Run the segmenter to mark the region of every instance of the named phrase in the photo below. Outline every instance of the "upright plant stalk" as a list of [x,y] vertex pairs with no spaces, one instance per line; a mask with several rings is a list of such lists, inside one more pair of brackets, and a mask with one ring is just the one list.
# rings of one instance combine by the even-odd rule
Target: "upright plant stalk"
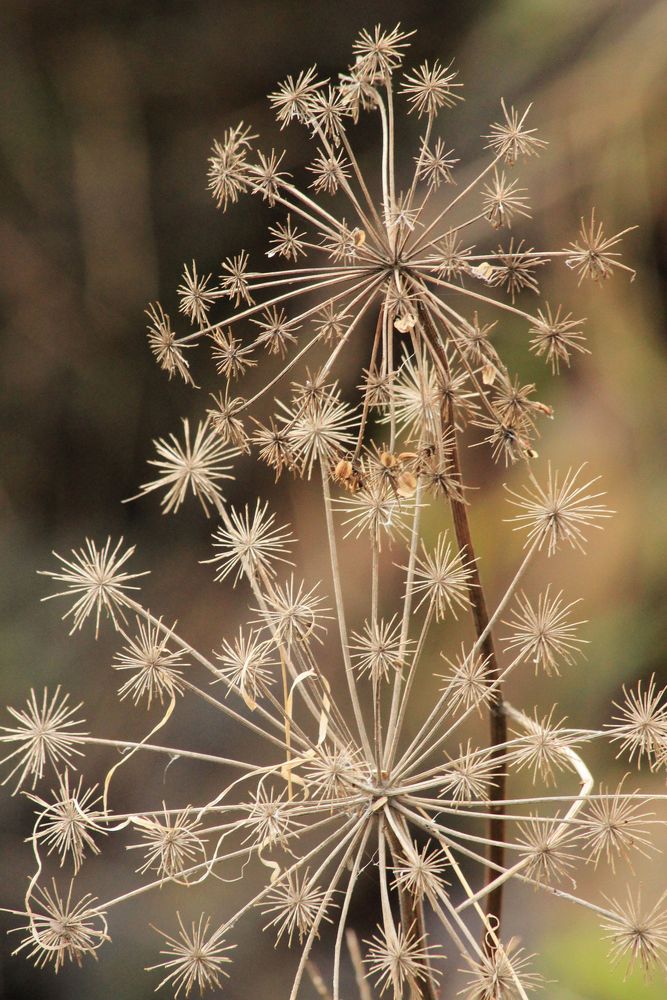
[[[489,736],[491,748],[496,748],[495,757],[500,760],[503,756],[502,748],[507,741],[507,726],[502,689],[498,682],[500,671],[495,650],[485,595],[479,571],[465,502],[450,494],[449,498],[457,544],[461,553],[470,562],[470,575],[468,593],[477,638],[483,637],[480,648],[487,665],[488,681],[493,686],[489,701]],[[490,788],[490,817],[488,823],[489,846],[487,855],[489,864],[486,874],[487,884],[494,881],[496,868],[504,865],[503,822],[506,776],[501,768]],[[420,307],[420,317],[426,336],[444,371],[449,374],[448,359],[430,315],[426,309]],[[444,429],[452,428],[452,445],[450,453],[451,468],[455,481],[463,486],[456,428],[450,414],[444,414]],[[501,883],[488,894],[486,905],[487,916],[497,919],[499,928],[502,914],[503,887]]]
[[[398,890],[401,920],[406,930],[412,928],[418,940],[426,935],[426,928],[423,902],[421,897],[410,892],[404,887],[400,886]],[[423,994],[414,983],[410,995],[416,1000],[439,1000],[431,966],[427,959],[429,973],[422,982]],[[398,864],[401,854],[401,843],[391,824],[391,812],[386,817],[385,828],[387,839],[394,864]],[[411,843],[408,838],[407,844]]]

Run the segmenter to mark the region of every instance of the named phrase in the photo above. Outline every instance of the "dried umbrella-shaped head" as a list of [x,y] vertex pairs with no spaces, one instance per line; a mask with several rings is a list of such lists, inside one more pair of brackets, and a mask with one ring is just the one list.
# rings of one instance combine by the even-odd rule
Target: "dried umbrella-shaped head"
[[[257,148],[257,137],[244,123],[228,129],[212,150],[207,182],[219,209],[231,209],[244,195],[259,195],[276,213],[266,245],[271,268],[256,269],[245,251],[232,248],[217,276],[193,262],[183,270],[178,309],[194,330],[177,334],[161,304],[149,306],[149,344],[161,368],[193,385],[191,347],[207,343],[222,386],[197,428],[156,440],[155,477],[140,488],[141,497],[159,491],[164,514],[177,513],[191,494],[215,521],[211,562],[217,582],[244,590],[250,616],[245,626],[216,623],[211,653],[197,648],[139,601],[128,548],[89,541],[52,572],[76,629],[105,615],[118,632],[120,648],[112,667],[126,673],[117,696],[152,714],[143,739],[90,737],[59,690],[14,710],[0,734],[10,779],[30,787],[55,770],[52,797],[30,794],[38,810],[31,843],[39,863],[24,900],[21,945],[38,964],[83,960],[108,939],[106,918],[137,893],[150,898],[168,883],[191,887],[206,881],[220,914],[173,918],[154,969],[175,996],[219,989],[233,972],[231,949],[243,919],[255,920],[297,955],[289,1000],[296,1000],[308,975],[321,995],[341,1000],[346,950],[365,1000],[372,984],[380,995],[436,997],[445,954],[465,1000],[524,998],[543,984],[522,946],[504,936],[499,898],[516,884],[560,898],[598,916],[616,956],[649,967],[665,963],[664,907],[579,898],[571,880],[584,861],[627,869],[633,852],[650,853],[663,823],[642,793],[596,787],[584,758],[588,744],[599,741],[658,771],[667,761],[667,700],[654,681],[627,692],[611,724],[602,730],[573,728],[552,707],[525,712],[504,700],[504,685],[527,666],[548,675],[576,667],[584,640],[564,593],[514,594],[533,560],[567,546],[581,552],[591,529],[609,514],[592,478],[533,469],[539,421],[553,414],[501,360],[502,316],[524,323],[529,347],[556,372],[584,349],[581,323],[560,307],[531,305],[547,266],[562,261],[581,277],[600,282],[626,267],[594,214],[567,249],[536,251],[517,231],[529,212],[526,192],[511,172],[521,158],[537,155],[545,145],[523,112],[505,104],[484,138],[488,159],[479,175],[453,187],[460,162],[440,133],[440,117],[463,98],[455,67],[436,60],[402,72],[410,36],[399,27],[361,32],[350,65],[337,81],[321,80],[315,67],[290,76],[269,97],[280,126],[303,127],[314,147],[305,185],[293,181],[286,152]],[[510,492],[516,527],[527,530],[527,552],[508,591],[487,609],[467,513],[475,498],[462,470],[461,447],[467,427],[504,464],[524,467],[529,486]],[[225,495],[237,461],[252,451],[275,471],[313,480],[323,508],[321,548],[328,567],[322,582],[302,579],[293,534],[262,501],[233,506]],[[52,851],[76,872],[111,840],[120,839],[137,862],[128,888],[103,901],[50,886],[41,869]],[[129,811],[116,801],[116,773],[156,758],[187,774],[189,793]],[[206,749],[174,745],[170,721],[185,697],[223,718]],[[355,899],[369,864],[376,869],[378,929],[361,946],[349,927]],[[350,136],[365,115],[375,116],[381,141],[375,176],[363,174]],[[70,776],[89,744],[111,754],[99,791]],[[249,865],[261,876],[237,909],[230,912],[218,880],[242,879]],[[357,396],[336,380],[353,343],[365,345]],[[412,156],[397,159],[400,104],[421,131]],[[456,615],[471,623],[458,652],[449,644]],[[262,375],[251,396],[235,388],[250,371]],[[432,537],[427,507],[452,524]],[[284,397],[268,415],[260,411],[277,385]],[[329,948],[324,975],[312,961],[317,947]],[[479,716],[491,716],[490,743],[479,736]],[[508,630],[500,654],[493,640],[500,620]],[[199,767],[213,772],[212,786],[193,777]],[[391,575],[402,582],[399,596],[384,582]],[[346,562],[342,535],[354,553]]]
[[[393,447],[402,352],[396,349],[395,332],[400,333],[423,381],[427,365],[436,369],[440,382],[462,377],[468,394],[476,396],[495,453],[509,462],[532,455],[537,409],[527,405],[505,412],[494,390],[511,380],[495,342],[501,329],[478,323],[477,311],[516,318],[526,326],[529,347],[556,371],[585,349],[580,321],[557,305],[531,306],[546,266],[563,261],[583,278],[602,283],[618,270],[635,273],[620,261],[619,245],[624,232],[608,238],[593,210],[590,222],[582,221],[579,237],[563,249],[536,250],[518,235],[498,244],[494,235],[530,217],[526,192],[512,173],[521,160],[539,154],[547,144],[529,123],[530,105],[523,112],[501,101],[499,117],[484,136],[487,161],[480,173],[457,188],[454,183],[459,162],[439,134],[441,117],[463,99],[463,86],[453,65],[427,61],[413,71],[401,71],[411,35],[398,28],[360,36],[352,65],[334,81],[319,78],[316,66],[286,79],[269,97],[281,129],[291,126],[304,128],[314,147],[305,182],[293,179],[286,151],[262,150],[250,128],[241,123],[216,141],[209,162],[209,187],[220,209],[227,211],[246,195],[260,196],[277,214],[269,229],[266,256],[275,265],[269,269],[253,266],[246,251],[235,252],[222,263],[219,281],[188,263],[178,290],[180,312],[193,323],[194,331],[176,336],[160,303],[149,307],[149,341],[162,368],[192,381],[185,349],[210,340],[218,370],[230,387],[266,352],[283,360],[283,374],[300,358],[317,356],[323,378],[331,380],[334,368],[359,341],[370,341],[363,390],[365,405],[390,411]],[[234,402],[234,423],[224,417],[234,397],[227,395],[216,425],[223,440],[240,444],[242,420],[252,414],[252,405],[281,378],[281,369],[248,398]],[[363,172],[353,146],[354,130],[365,116],[376,116],[381,141],[376,171]],[[413,159],[402,161],[401,106],[417,119],[421,132]]]

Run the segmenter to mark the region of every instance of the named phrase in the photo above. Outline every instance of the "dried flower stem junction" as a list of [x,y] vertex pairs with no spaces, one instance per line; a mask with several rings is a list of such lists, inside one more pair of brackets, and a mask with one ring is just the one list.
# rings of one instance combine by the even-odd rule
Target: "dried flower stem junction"
[[[241,920],[258,909],[278,940],[299,948],[290,1000],[296,1000],[306,975],[321,996],[341,1000],[346,953],[363,1000],[370,998],[366,974],[381,994],[436,999],[445,956],[466,1000],[525,1000],[542,982],[517,940],[502,937],[501,906],[504,888],[524,883],[595,914],[610,938],[612,957],[665,968],[667,923],[662,906],[577,897],[571,871],[584,861],[627,864],[631,851],[648,852],[664,822],[651,811],[666,797],[596,788],[580,750],[599,740],[656,769],[667,762],[667,703],[653,683],[627,692],[612,723],[603,730],[572,728],[550,710],[529,713],[506,703],[507,680],[526,665],[548,675],[575,663],[584,646],[570,604],[547,589],[534,600],[522,590],[530,565],[567,545],[582,552],[587,536],[609,513],[592,478],[535,467],[537,424],[552,411],[509,373],[496,346],[495,311],[528,325],[529,347],[556,372],[584,350],[581,322],[550,306],[530,312],[524,300],[539,293],[540,269],[560,258],[582,278],[601,282],[621,268],[617,236],[608,239],[593,215],[568,249],[537,252],[520,240],[474,254],[465,233],[506,228],[528,215],[525,193],[505,172],[546,145],[515,109],[506,106],[486,137],[489,162],[455,196],[443,198],[459,161],[436,134],[438,115],[462,98],[453,67],[427,63],[396,81],[410,37],[399,29],[361,32],[352,65],[335,85],[318,78],[315,67],[287,79],[270,98],[280,125],[305,125],[317,147],[307,188],[283,169],[284,153],[261,151],[245,125],[229,129],[209,159],[209,188],[225,210],[245,193],[259,195],[282,214],[269,231],[268,258],[283,258],[284,268],[254,271],[244,250],[224,260],[217,282],[193,263],[184,270],[179,309],[195,329],[180,336],[160,303],[148,308],[150,345],[161,368],[193,385],[188,351],[207,341],[223,386],[197,427],[156,441],[155,478],[142,485],[139,496],[160,492],[163,513],[176,513],[191,494],[214,520],[212,565],[216,581],[246,588],[251,617],[206,655],[139,600],[128,548],[89,541],[52,572],[75,630],[107,616],[123,643],[111,666],[123,674],[118,696],[155,713],[144,740],[90,736],[66,695],[33,693],[2,730],[8,781],[33,789],[49,769],[58,775],[50,799],[29,792],[38,809],[32,837],[36,866],[25,897],[19,947],[41,964],[81,960],[108,940],[107,919],[119,905],[174,881],[186,890],[254,862],[267,876],[262,888],[232,914],[176,921],[153,968],[175,995],[219,987],[232,972],[231,937]],[[514,528],[527,533],[525,552],[508,590],[492,604],[484,593],[468,516],[471,501],[460,454],[471,436],[488,445],[493,459],[525,471],[529,486],[508,492]],[[300,578],[292,561],[295,539],[263,502],[234,507],[222,492],[238,464],[254,456],[276,471],[316,480],[329,577],[316,586]],[[148,805],[141,813],[114,808],[115,775],[148,755],[220,772],[213,798]],[[244,731],[265,753],[264,763],[173,746],[163,733],[182,699],[194,699]],[[105,901],[45,881],[49,854],[78,870],[114,836],[139,857],[140,884]],[[378,928],[362,948],[348,922],[354,895],[371,861],[379,875]],[[376,193],[355,155],[348,130],[366,112],[378,114],[382,139]],[[396,163],[397,96],[424,125],[410,172]],[[336,363],[370,332],[357,401],[348,403],[335,379]],[[88,746],[108,749],[112,759],[99,787],[72,776]],[[460,613],[471,621],[458,655],[442,648],[447,673],[438,675],[428,663]],[[270,372],[250,398],[235,394],[234,384],[259,363]],[[331,976],[314,965],[316,941],[332,940]],[[360,610],[349,580],[366,572],[369,606]],[[453,527],[433,540],[425,511],[430,506]],[[288,377],[308,355],[319,367],[288,387]],[[277,386],[290,393],[270,413],[261,410]],[[384,582],[397,569],[403,576],[399,601]],[[477,722],[486,712],[490,737],[480,742]],[[227,302],[227,315],[214,320],[212,311]]]

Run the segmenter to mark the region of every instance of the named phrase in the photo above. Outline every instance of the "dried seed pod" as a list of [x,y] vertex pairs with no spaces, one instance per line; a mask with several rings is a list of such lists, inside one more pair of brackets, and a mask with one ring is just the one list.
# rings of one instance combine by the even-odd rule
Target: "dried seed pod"
[[404,498],[409,498],[413,497],[416,491],[417,483],[416,477],[412,473],[406,472],[402,472],[398,478],[397,491],[398,495]]

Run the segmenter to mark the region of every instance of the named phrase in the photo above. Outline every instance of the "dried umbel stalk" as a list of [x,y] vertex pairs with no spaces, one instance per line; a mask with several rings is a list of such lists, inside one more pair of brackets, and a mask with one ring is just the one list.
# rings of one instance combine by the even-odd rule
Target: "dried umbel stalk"
[[[555,371],[585,349],[580,322],[558,305],[529,309],[544,267],[561,259],[583,279],[604,281],[621,268],[617,235],[609,239],[594,215],[567,249],[537,252],[515,235],[478,252],[464,237],[473,224],[504,230],[528,215],[526,195],[509,171],[545,145],[520,111],[506,106],[485,137],[488,162],[480,175],[448,197],[458,160],[438,133],[438,116],[463,96],[455,70],[436,61],[400,75],[409,35],[377,28],[355,41],[353,64],[337,83],[320,80],[314,67],[290,78],[269,97],[281,126],[301,124],[315,142],[307,188],[291,181],[284,152],[255,149],[255,136],[242,123],[214,144],[208,184],[221,209],[255,193],[277,209],[266,256],[284,260],[284,268],[255,271],[245,251],[232,251],[216,282],[193,262],[184,271],[179,309],[196,329],[178,334],[161,304],[149,307],[149,342],[161,367],[193,384],[188,348],[208,340],[223,386],[197,426],[156,441],[155,475],[139,494],[160,493],[163,513],[176,513],[191,493],[214,522],[210,563],[217,583],[246,588],[248,624],[215,639],[209,656],[139,601],[131,548],[88,541],[50,573],[67,598],[74,631],[106,616],[119,634],[119,697],[152,712],[144,741],[91,736],[65,694],[33,692],[2,731],[8,780],[28,789],[38,808],[32,840],[38,864],[25,895],[19,949],[56,968],[98,952],[121,903],[175,881],[185,894],[153,969],[176,996],[217,988],[232,974],[237,923],[259,910],[267,932],[299,953],[290,1000],[305,989],[339,1000],[344,965],[349,959],[362,1000],[371,997],[366,975],[381,995],[437,997],[441,975],[459,976],[458,995],[469,1000],[525,999],[543,982],[518,940],[503,935],[502,889],[519,881],[592,913],[610,941],[610,955],[649,970],[667,965],[667,918],[662,897],[643,906],[637,894],[593,901],[578,896],[573,875],[585,862],[608,864],[617,874],[664,839],[660,796],[646,796],[629,784],[598,788],[584,760],[594,740],[640,764],[663,770],[667,761],[667,699],[653,681],[626,692],[602,731],[570,724],[551,707],[526,712],[503,698],[505,680],[523,669],[548,675],[573,667],[585,645],[577,602],[546,585],[540,593],[524,592],[527,567],[569,546],[583,553],[587,537],[609,514],[595,479],[580,468],[562,473],[538,463],[534,445],[539,419],[552,414],[506,367],[497,349],[493,309],[525,320],[528,346]],[[509,493],[512,528],[525,534],[525,551],[507,592],[488,610],[468,520],[469,495],[459,459],[468,426],[473,444],[482,436],[495,460],[523,467],[527,484]],[[318,481],[331,574],[319,583],[301,579],[295,538],[261,499],[232,508],[223,492],[236,467],[257,457],[275,470]],[[114,773],[120,765],[138,770],[146,753],[196,769],[202,762],[219,767],[219,788],[212,799],[173,801],[130,814],[114,801]],[[264,764],[173,746],[167,736],[170,718],[183,698],[201,699],[265,750]],[[118,837],[133,851],[141,884],[106,900],[48,880],[45,871],[51,853],[78,875],[87,858]],[[224,912],[183,917],[189,887],[254,862],[264,885],[235,912]],[[378,928],[361,946],[347,916],[362,872],[371,862],[379,869]],[[367,113],[378,117],[381,143],[377,178],[363,177],[348,132]],[[395,164],[395,105],[400,98],[424,126],[412,163]],[[353,341],[366,351],[356,402],[349,403],[336,384],[335,365]],[[110,749],[110,768],[98,787],[73,776],[88,745]],[[355,538],[354,572],[369,581],[367,607],[351,606],[340,539]],[[456,617],[471,619],[467,640],[431,663],[430,649],[443,635],[437,623]],[[263,354],[274,357],[275,373],[247,400],[231,387]],[[435,543],[425,536],[423,510],[431,503],[443,525]],[[404,575],[398,602],[382,583],[391,563]],[[321,967],[314,963],[314,945],[324,930],[332,952]],[[277,386],[286,399],[267,415],[255,408]],[[344,693],[324,665],[333,648],[344,675]],[[287,377],[309,353],[319,364],[290,385]],[[410,701],[418,688],[430,711],[416,724]],[[51,795],[32,792],[48,770],[56,773]],[[480,714],[491,721],[487,743],[477,736]]]

